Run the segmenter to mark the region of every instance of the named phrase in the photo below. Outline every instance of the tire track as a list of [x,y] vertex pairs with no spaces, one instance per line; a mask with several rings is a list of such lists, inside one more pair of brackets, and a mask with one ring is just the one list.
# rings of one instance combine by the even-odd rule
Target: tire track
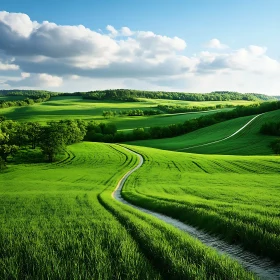
[[[259,257],[254,254],[244,250],[241,246],[229,244],[222,240],[217,237],[208,234],[192,226],[183,223],[178,220],[162,214],[134,205],[123,199],[121,194],[123,186],[131,174],[140,169],[144,162],[142,155],[139,154],[125,147],[121,146],[124,149],[130,152],[138,157],[139,163],[133,168],[124,175],[119,181],[115,189],[112,194],[112,198],[113,198],[122,203],[130,206],[144,213],[154,216],[162,221],[171,225],[189,234],[193,237],[199,239],[202,243],[215,249],[221,254],[226,254],[237,261],[250,271],[254,273],[262,279],[280,279],[280,267],[275,264],[270,260]],[[245,125],[247,125],[257,117],[260,115],[258,115]],[[235,133],[235,134],[245,127],[245,126]]]

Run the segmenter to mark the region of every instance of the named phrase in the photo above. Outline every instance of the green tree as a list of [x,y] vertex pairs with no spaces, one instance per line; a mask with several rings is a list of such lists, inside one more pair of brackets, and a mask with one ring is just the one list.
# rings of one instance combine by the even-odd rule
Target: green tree
[[41,132],[41,125],[37,122],[28,122],[27,125],[27,134],[28,140],[31,145],[32,149],[35,149],[38,143],[39,143]]
[[43,155],[45,155],[47,159],[49,162],[53,162],[58,154],[64,151],[66,146],[63,135],[63,132],[61,131],[61,127],[62,126],[57,123],[52,123],[48,126],[43,128],[42,131],[40,142],[40,147],[42,151]]
[[280,139],[278,139],[274,141],[270,144],[270,146],[274,152],[276,154],[280,154]]

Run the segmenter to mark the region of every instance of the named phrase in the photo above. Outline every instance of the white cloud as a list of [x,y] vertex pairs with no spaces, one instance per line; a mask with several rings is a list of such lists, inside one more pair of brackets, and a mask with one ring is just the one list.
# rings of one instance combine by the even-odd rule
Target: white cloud
[[[186,91],[208,91],[222,88],[230,90],[253,91],[267,88],[269,92],[275,91],[280,88],[280,62],[268,56],[266,47],[252,45],[235,50],[229,48],[217,39],[213,39],[207,43],[208,50],[193,56],[186,56],[184,52],[187,46],[186,42],[177,36],[173,37],[157,34],[151,31],[132,31],[127,27],[122,27],[119,31],[109,24],[106,28],[110,34],[105,34],[91,30],[81,25],[75,26],[58,25],[47,21],[40,23],[31,20],[27,15],[14,13],[0,12],[0,68],[3,82],[13,87],[43,87],[47,88],[56,87],[71,91],[79,85],[82,90],[91,90],[95,88],[113,88],[131,86],[135,85],[139,88],[176,90],[180,88]],[[17,80],[6,77],[15,77],[9,73],[12,69],[18,76]]]
[[207,43],[204,45],[208,48],[219,49],[224,49],[228,48],[228,46],[224,44],[223,44],[217,39],[212,39]]
[[0,61],[0,71],[14,70],[18,70],[19,68],[19,66],[14,64],[7,64]]
[[112,26],[111,25],[107,25],[106,29],[112,34],[110,35],[114,37],[118,35],[118,31]]
[[37,87],[45,87],[50,88],[55,87],[59,87],[63,84],[63,79],[60,77],[49,75],[44,73],[42,74],[36,74],[24,75],[21,79],[17,80],[11,80],[6,82],[12,87],[32,87],[30,88]]
[[135,33],[133,32],[127,27],[122,27],[121,30],[121,35],[124,36],[128,36],[128,37],[133,35]]
[[31,74],[30,73],[22,72],[21,75],[22,78],[26,78],[30,77]]

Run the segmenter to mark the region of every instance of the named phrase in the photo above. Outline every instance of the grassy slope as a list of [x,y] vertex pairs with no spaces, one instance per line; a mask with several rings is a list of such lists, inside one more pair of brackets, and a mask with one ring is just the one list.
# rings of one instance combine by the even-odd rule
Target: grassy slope
[[125,279],[162,279],[161,275],[170,279],[239,279],[253,279],[253,276],[245,271],[235,262],[204,246],[199,242],[183,233],[129,207],[112,200],[111,193],[119,178],[136,163],[136,157],[125,151],[118,146],[93,143],[80,143],[70,147],[69,158],[56,164],[31,164],[11,165],[5,173],[0,174],[0,279]]
[[272,156],[262,157],[252,157],[186,154],[141,147],[129,146],[144,155],[145,161],[144,166],[129,178],[129,182],[125,187],[123,193],[124,197],[133,203],[168,215],[207,230],[207,231],[218,234],[223,237],[229,242],[242,244],[247,249],[275,260],[280,261],[280,220],[279,215],[280,187],[275,183],[279,181],[280,159]]
[[[116,124],[118,129],[122,130],[150,126],[159,126],[183,122],[186,120],[208,114],[212,114],[214,112],[179,115],[165,115],[145,117],[118,117],[107,120],[102,117],[102,112],[105,110],[110,110],[117,111],[133,109],[142,109],[142,110],[154,108],[162,102],[167,102],[164,100],[147,100],[144,102],[124,102],[102,101],[84,100],[80,97],[69,97],[54,97],[49,101],[39,104],[23,107],[13,107],[0,110],[0,113],[10,119],[22,121],[38,121],[44,123],[51,120],[70,119],[80,118],[81,119],[93,120],[107,122],[112,122]],[[201,105],[207,106],[207,102],[201,102]],[[169,103],[179,104],[175,101],[169,101]],[[184,102],[180,100],[180,104],[184,104]],[[222,109],[226,111],[230,109]],[[248,102],[244,104],[251,104]],[[189,105],[191,102],[187,102]]]
[[199,147],[187,150],[189,152],[195,153],[210,154],[220,154],[243,155],[269,155],[274,154],[269,146],[269,144],[278,137],[264,135],[259,132],[262,125],[267,122],[276,121],[280,119],[280,110],[269,112],[259,117],[238,134],[231,138],[225,141],[211,145],[203,147]]
[[[207,146],[194,148],[185,150],[185,152],[208,154],[221,154],[244,155],[268,155],[272,154],[272,150],[269,147],[269,143],[276,137],[259,134],[260,127],[266,122],[273,121],[280,119],[280,110],[275,111],[269,112],[259,117],[255,120],[242,131],[235,136],[229,139],[219,143],[213,144]],[[254,117],[252,116],[249,116],[231,120],[210,126],[178,137],[162,139],[139,141],[130,142],[131,145],[144,146],[168,150],[175,150],[194,146],[211,142],[213,141],[222,139],[232,134]]]
[[247,116],[249,117],[244,117],[220,123],[207,127],[194,131],[193,132],[176,137],[165,139],[142,140],[130,142],[128,143],[132,145],[151,147],[168,150],[175,150],[192,146],[206,143],[227,137],[233,133],[249,121],[253,116]]

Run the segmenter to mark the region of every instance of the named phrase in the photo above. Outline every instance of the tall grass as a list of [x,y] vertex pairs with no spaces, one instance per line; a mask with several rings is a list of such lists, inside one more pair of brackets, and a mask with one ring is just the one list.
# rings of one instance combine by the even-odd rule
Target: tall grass
[[123,191],[124,198],[137,205],[162,213],[206,230],[222,237],[230,243],[240,244],[245,248],[253,252],[270,258],[278,262],[280,261],[280,221],[279,216],[280,190],[277,185],[279,174],[280,159],[273,157],[248,157],[226,156],[208,156],[177,153],[146,148],[132,147],[136,151],[144,155],[145,161],[144,166],[130,177]]
[[137,164],[137,157],[117,145],[109,145],[93,143],[83,143],[70,146],[67,158],[55,164],[26,164],[9,166],[8,171],[0,175],[0,279],[254,279],[254,276],[234,261],[218,254],[198,241],[158,220],[113,200],[111,194],[121,176]]
[[23,166],[11,166],[8,172],[0,175],[0,279],[161,279],[159,273],[152,267],[128,232],[97,200],[97,195],[105,188],[115,186],[120,174],[134,165],[133,157],[109,146],[98,144],[83,144],[71,146],[71,156],[65,161],[54,165],[38,164]]

